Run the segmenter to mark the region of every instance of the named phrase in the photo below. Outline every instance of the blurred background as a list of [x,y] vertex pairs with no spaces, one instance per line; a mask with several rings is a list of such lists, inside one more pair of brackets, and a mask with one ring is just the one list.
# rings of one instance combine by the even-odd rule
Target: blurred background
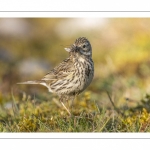
[[48,92],[47,88],[43,87],[40,85],[18,85],[15,83],[24,81],[41,79],[43,76],[66,58],[68,57],[68,53],[63,49],[75,41],[76,38],[83,36],[88,38],[91,43],[93,50],[93,58],[95,65],[95,75],[93,81],[86,91],[90,92],[92,100],[97,102],[98,105],[103,106],[109,106],[110,102],[106,92],[110,93],[115,104],[120,107],[125,105],[128,100],[128,105],[132,106],[137,105],[143,97],[145,95],[150,93],[150,19],[146,18],[135,18],[137,19],[129,18],[33,18],[1,18],[0,21],[0,104],[2,105],[12,101],[12,93],[16,99],[20,100],[24,92],[28,95],[34,96],[40,100],[51,98],[52,94]]

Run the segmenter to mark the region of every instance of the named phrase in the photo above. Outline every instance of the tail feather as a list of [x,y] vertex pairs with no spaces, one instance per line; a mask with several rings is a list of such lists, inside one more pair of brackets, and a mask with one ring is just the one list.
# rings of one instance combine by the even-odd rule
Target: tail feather
[[43,84],[41,85],[47,84],[43,81],[41,80],[37,80],[35,81],[29,81],[17,83],[18,84]]
[[36,80],[34,81],[29,81],[17,83],[18,84],[39,84],[44,86],[48,88],[49,92],[53,92],[50,87],[46,82],[47,81],[41,80]]

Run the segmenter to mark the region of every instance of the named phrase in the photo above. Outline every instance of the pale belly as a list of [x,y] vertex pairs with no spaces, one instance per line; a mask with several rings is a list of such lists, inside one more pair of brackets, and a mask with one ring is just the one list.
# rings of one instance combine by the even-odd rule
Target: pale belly
[[[65,78],[61,80],[59,80],[54,84],[56,85],[60,85],[58,86],[54,86],[52,93],[53,91],[53,93],[57,93],[59,95],[63,95],[65,94],[70,95],[79,94],[87,88],[90,84],[93,78],[94,74],[94,67],[90,65],[92,64],[87,63],[86,65],[82,63],[76,65],[76,71],[71,73],[72,74],[70,74]],[[81,66],[81,64],[84,65],[85,66]]]
[[[85,90],[90,84],[93,78],[93,72],[91,69],[91,72],[90,72],[88,77],[87,75],[82,73],[81,75],[80,73],[80,76],[75,75],[73,79],[73,77],[70,77],[70,79],[68,79],[61,81],[61,83],[63,82],[62,86],[54,91],[56,93],[61,94],[65,94],[69,95],[78,94]],[[85,72],[85,71],[86,70],[82,71]]]

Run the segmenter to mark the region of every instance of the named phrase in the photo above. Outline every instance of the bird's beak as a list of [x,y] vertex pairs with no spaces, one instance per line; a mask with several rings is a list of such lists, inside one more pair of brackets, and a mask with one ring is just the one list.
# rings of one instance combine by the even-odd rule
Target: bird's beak
[[73,44],[74,45],[69,46],[71,47],[65,48],[64,49],[68,52],[77,52],[78,48],[77,46]]
[[71,52],[71,49],[69,48],[64,48],[67,52]]

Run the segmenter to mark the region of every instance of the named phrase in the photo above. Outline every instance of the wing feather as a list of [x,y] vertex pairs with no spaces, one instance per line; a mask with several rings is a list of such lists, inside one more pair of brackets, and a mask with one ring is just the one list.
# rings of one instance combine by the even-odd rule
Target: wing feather
[[56,67],[45,75],[44,78],[41,79],[46,81],[49,80],[49,81],[52,80],[52,81],[55,80],[62,79],[70,75],[74,69],[73,65],[73,61],[70,57],[66,59]]

